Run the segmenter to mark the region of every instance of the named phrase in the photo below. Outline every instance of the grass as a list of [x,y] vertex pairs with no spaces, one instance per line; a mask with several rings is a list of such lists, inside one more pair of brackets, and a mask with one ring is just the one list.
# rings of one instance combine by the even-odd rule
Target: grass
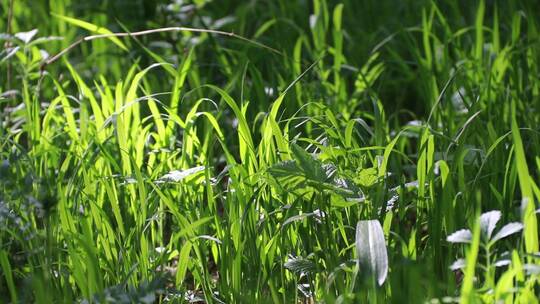
[[[494,303],[538,303],[539,283],[538,213],[540,165],[540,56],[539,15],[534,1],[478,1],[464,3],[449,1],[273,1],[236,4],[231,1],[147,2],[118,1],[81,3],[66,1],[2,1],[0,39],[5,46],[0,55],[0,189],[0,303],[186,303],[191,302],[226,303]],[[173,26],[173,32],[158,30]]]

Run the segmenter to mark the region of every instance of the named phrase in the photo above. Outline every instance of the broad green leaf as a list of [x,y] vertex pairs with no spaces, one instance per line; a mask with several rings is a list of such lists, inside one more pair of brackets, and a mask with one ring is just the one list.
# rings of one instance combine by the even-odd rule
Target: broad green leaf
[[359,170],[361,171],[354,177],[354,182],[359,185],[363,187],[369,188],[370,187],[377,183],[378,177],[378,173],[376,168],[366,168],[366,169]]
[[326,181],[326,173],[322,166],[321,162],[317,160],[311,155],[298,145],[294,143],[291,146],[291,150],[296,161],[300,169],[305,173],[306,177],[315,181],[322,182]]
[[282,161],[275,164],[268,169],[268,172],[273,176],[277,178],[282,177],[296,176],[300,173],[300,169],[299,168],[294,160],[289,160],[291,161]]
[[313,272],[315,270],[315,266],[314,262],[308,259],[301,257],[291,257],[285,262],[284,267],[294,273],[298,275],[305,273]]

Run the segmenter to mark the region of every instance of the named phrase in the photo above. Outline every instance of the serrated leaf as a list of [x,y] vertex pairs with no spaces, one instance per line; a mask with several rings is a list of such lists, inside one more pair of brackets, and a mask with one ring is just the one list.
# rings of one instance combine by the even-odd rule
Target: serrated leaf
[[295,161],[291,160],[287,160],[289,161],[282,161],[275,164],[268,169],[269,173],[276,178],[283,177],[293,176],[297,176],[299,173],[299,169]]
[[302,257],[290,257],[286,263],[285,262],[284,267],[294,273],[299,274],[305,273],[312,272],[315,270],[315,265],[313,261],[306,259]]
[[455,232],[448,236],[447,237],[447,242],[454,243],[470,243],[472,239],[472,234],[470,230],[468,229],[462,229]]
[[348,198],[354,197],[356,194],[361,193],[360,187],[359,189],[354,182],[354,181],[344,178],[334,178],[333,181],[333,185],[340,190],[336,191],[341,195]]
[[506,225],[502,227],[496,235],[495,235],[491,241],[493,243],[503,238],[521,231],[523,229],[523,225],[522,224],[517,222],[513,222]]
[[336,175],[338,170],[336,166],[332,164],[325,164],[321,166],[324,171],[326,176],[325,177],[326,180],[330,180]]
[[294,142],[291,146],[291,150],[296,161],[301,170],[304,172],[307,178],[320,182],[326,182],[326,173],[320,161],[319,161],[314,158],[302,148],[296,144]]
[[493,210],[482,214],[480,218],[480,223],[482,235],[488,240],[490,239],[497,223],[500,219],[501,215],[501,212],[497,210]]
[[372,186],[377,182],[378,178],[378,174],[377,169],[373,168],[365,168],[367,169],[362,169],[354,179],[355,182],[361,186],[368,188]]
[[388,270],[388,258],[384,235],[380,222],[377,220],[368,220],[364,221],[359,221],[356,228],[356,246],[358,262],[360,266],[360,271],[375,278],[379,285],[383,284],[387,276]]

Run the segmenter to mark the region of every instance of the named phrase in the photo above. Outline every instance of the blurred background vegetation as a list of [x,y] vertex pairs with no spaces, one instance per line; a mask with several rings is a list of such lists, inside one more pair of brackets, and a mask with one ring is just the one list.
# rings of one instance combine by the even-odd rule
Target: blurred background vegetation
[[[302,68],[325,56],[323,60],[331,63],[332,39],[330,31],[322,35],[315,32],[311,25],[316,19],[316,2],[304,0],[296,1],[155,1],[146,0],[124,1],[71,1],[67,0],[49,1],[18,0],[14,6],[11,32],[15,33],[38,29],[41,37],[60,35],[64,39],[47,44],[47,51],[52,55],[89,32],[60,21],[54,17],[53,13],[77,18],[106,28],[114,32],[139,30],[175,26],[181,26],[228,31],[249,38],[255,38],[259,41],[281,51],[290,58],[299,37],[304,37],[307,50],[302,53]],[[423,10],[429,7],[431,1],[413,1],[368,0],[364,1],[321,1],[320,16],[325,29],[330,27],[331,9],[339,3],[344,5],[342,21],[343,37],[343,73],[349,76],[348,86],[352,88],[356,75],[354,69],[362,66],[375,50],[380,52],[382,61],[386,62],[384,77],[378,84],[382,102],[388,110],[407,109],[424,116],[430,109],[423,100],[427,89],[422,82],[422,66],[417,62],[418,52],[422,48],[421,33]],[[83,76],[89,78],[96,73],[121,77],[123,68],[138,60],[143,67],[153,62],[141,45],[159,54],[170,63],[178,63],[187,49],[201,44],[197,65],[204,69],[201,74],[207,76],[227,82],[230,73],[227,69],[231,64],[227,56],[235,56],[236,61],[244,60],[257,67],[266,82],[273,86],[279,86],[276,70],[284,75],[291,65],[284,64],[283,57],[246,46],[244,42],[224,37],[199,37],[190,33],[165,33],[139,37],[137,42],[129,40],[125,41],[129,47],[127,52],[103,41],[96,41],[82,45],[71,53],[70,60]],[[434,56],[440,56],[442,51],[452,60],[451,64],[458,64],[461,53],[443,50],[447,44],[459,46],[473,43],[473,35],[464,35],[473,31],[476,15],[476,5],[466,1],[442,1],[437,4],[438,10],[434,15],[441,14],[445,22],[434,22],[432,29],[434,35],[445,35],[434,48]],[[538,17],[535,1],[485,1],[484,26],[492,26],[494,12],[499,11],[496,22],[500,23],[500,41],[516,35],[514,27],[519,14],[529,22],[537,23]],[[0,7],[6,21],[10,0],[5,0]],[[437,76],[444,76],[445,69],[438,68],[432,71]],[[533,38],[519,41],[525,49]],[[7,21],[0,26],[0,31],[7,32]],[[112,57],[118,64],[108,64]],[[440,78],[439,87],[446,80]],[[524,23],[524,32],[529,29]],[[458,42],[459,36],[466,36]]]

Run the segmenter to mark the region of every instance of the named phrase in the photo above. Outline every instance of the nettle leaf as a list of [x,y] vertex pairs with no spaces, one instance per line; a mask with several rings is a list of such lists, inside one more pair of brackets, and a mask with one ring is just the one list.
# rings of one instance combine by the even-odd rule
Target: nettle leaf
[[355,183],[363,187],[369,188],[370,187],[377,183],[378,178],[378,174],[377,169],[373,168],[367,168],[359,171],[358,175],[354,178]]
[[468,229],[462,229],[455,232],[448,236],[447,237],[447,242],[454,243],[470,243],[472,239],[472,234],[470,230]]
[[323,167],[321,162],[316,159],[297,144],[293,143],[291,146],[291,150],[296,161],[299,167],[305,174],[308,179],[314,180],[320,182],[325,182],[327,177],[326,172]]
[[337,177],[339,178],[333,178],[333,184],[337,187],[341,188],[342,189],[346,192],[351,194],[351,198],[354,194],[361,193],[361,191],[353,181],[346,178]]
[[377,220],[367,220],[365,221],[359,221],[356,228],[356,246],[358,261],[360,267],[360,271],[370,276],[375,277],[379,286],[383,284],[387,276],[388,270],[388,258],[384,235],[380,222]]
[[282,177],[297,176],[299,173],[299,168],[296,163],[295,161],[289,160],[287,161],[282,161],[275,164],[271,166],[268,170],[269,173],[276,178]]
[[322,167],[325,173],[325,178],[328,182],[328,180],[332,180],[337,174],[338,170],[336,166],[333,164],[327,163],[323,165],[322,166]]
[[296,274],[300,274],[307,273],[315,271],[316,268],[314,262],[308,259],[301,257],[295,257],[291,256],[284,264],[284,267],[290,271]]
[[305,188],[305,178],[302,173],[298,166],[294,160],[285,161],[279,162],[268,168],[268,173],[272,178],[267,179],[267,182],[274,187],[284,190],[293,192],[296,190],[301,190]]
[[480,223],[482,235],[488,240],[490,239],[497,223],[500,219],[501,215],[501,212],[497,210],[493,210],[495,211],[490,211],[482,214],[480,218]]
[[491,241],[493,243],[501,239],[521,231],[523,229],[523,225],[521,223],[517,222],[513,222],[506,225],[502,227],[500,231],[495,235]]

